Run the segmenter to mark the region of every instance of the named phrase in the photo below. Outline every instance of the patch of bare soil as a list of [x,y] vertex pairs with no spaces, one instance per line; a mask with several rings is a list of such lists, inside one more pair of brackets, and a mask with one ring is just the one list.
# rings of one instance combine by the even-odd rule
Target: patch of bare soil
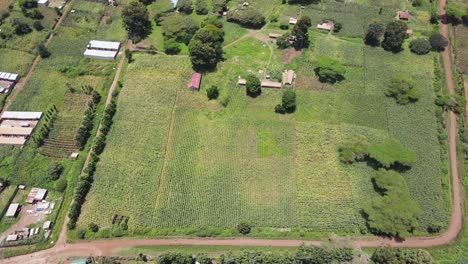
[[306,76],[301,76],[299,77],[298,77],[294,86],[295,89],[304,90],[329,91],[333,91],[333,87],[325,83],[321,83],[316,77]]
[[297,50],[293,48],[289,48],[284,50],[283,51],[283,62],[287,64],[290,64],[294,58],[298,57],[302,54],[302,50]]

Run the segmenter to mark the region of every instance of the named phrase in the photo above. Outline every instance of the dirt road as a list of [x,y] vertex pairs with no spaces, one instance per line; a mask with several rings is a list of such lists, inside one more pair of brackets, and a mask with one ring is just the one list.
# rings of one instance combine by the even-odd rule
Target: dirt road
[[[310,245],[320,245],[321,241],[285,240],[274,240],[243,238],[227,239],[203,239],[151,239],[129,240],[106,240],[87,242],[81,242],[74,244],[57,243],[53,248],[27,255],[2,260],[0,263],[10,264],[17,263],[30,263],[35,264],[52,263],[56,263],[60,260],[70,256],[97,255],[113,255],[119,248],[136,246],[175,245],[221,246],[264,246],[287,247],[295,247],[303,243]],[[417,247],[417,248],[438,246],[447,244],[455,239],[461,230],[462,224],[461,190],[458,171],[458,164],[456,147],[457,131],[457,117],[454,113],[450,113],[449,128],[449,147],[452,188],[453,194],[452,200],[453,204],[451,216],[450,225],[447,231],[439,236],[435,237],[419,237],[409,238],[402,242],[381,238],[355,238],[354,242],[356,246],[365,247],[376,247],[384,245],[399,247]],[[451,94],[455,93],[452,76],[450,51],[448,47],[444,53],[444,61],[447,86]],[[448,25],[441,23],[440,28],[442,34],[447,37],[448,35]],[[444,13],[445,0],[440,0],[441,17]]]

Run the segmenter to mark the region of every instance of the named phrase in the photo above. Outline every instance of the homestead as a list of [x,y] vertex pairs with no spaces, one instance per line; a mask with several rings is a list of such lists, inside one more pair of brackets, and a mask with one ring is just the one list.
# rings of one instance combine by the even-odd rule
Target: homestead
[[91,40],[87,46],[87,48],[84,53],[84,56],[88,58],[97,59],[111,60],[115,60],[119,52],[120,48],[120,42],[101,41],[97,40]]
[[321,23],[317,25],[317,29],[328,31],[332,31],[334,29],[334,25],[333,21],[327,21],[322,23]]
[[0,144],[23,145],[31,134],[42,116],[42,112],[26,112],[6,111],[0,118]]

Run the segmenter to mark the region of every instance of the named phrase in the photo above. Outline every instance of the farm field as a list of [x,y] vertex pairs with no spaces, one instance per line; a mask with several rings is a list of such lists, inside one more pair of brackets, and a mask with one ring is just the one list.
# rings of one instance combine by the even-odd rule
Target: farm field
[[[283,54],[270,44],[253,37],[243,39],[225,49],[225,61],[219,64],[217,71],[204,75],[201,92],[196,93],[185,90],[191,72],[188,58],[157,55],[134,54],[135,61],[126,69],[113,127],[108,137],[106,148],[98,164],[94,182],[83,208],[78,225],[85,228],[91,222],[105,229],[110,228],[114,215],[128,216],[129,230],[165,229],[188,234],[198,228],[214,227],[218,235],[230,235],[233,227],[242,221],[251,222],[255,227],[294,232],[298,230],[306,231],[359,233],[365,225],[359,211],[365,202],[376,195],[371,184],[373,170],[364,164],[344,165],[338,159],[337,148],[346,140],[358,134],[366,135],[372,144],[393,137],[417,152],[417,163],[403,175],[415,200],[423,210],[418,231],[424,233],[428,225],[434,222],[446,222],[441,179],[439,147],[432,81],[434,65],[433,55],[418,56],[406,51],[394,55],[379,48],[366,47],[361,42],[313,32],[313,47],[287,65],[283,61]],[[262,70],[280,70],[295,69],[298,76],[296,91],[298,98],[297,111],[291,115],[278,115],[273,112],[273,106],[281,101],[281,91],[264,89],[261,96],[253,99],[245,95],[245,90],[236,85],[238,77]],[[401,107],[385,96],[381,85],[403,71],[417,80],[417,87],[423,91],[423,97],[416,103]],[[314,80],[313,61],[323,53],[341,61],[348,68],[344,81],[333,86],[323,85]],[[206,99],[206,88],[216,84],[221,90],[221,100],[230,99],[227,108]]]

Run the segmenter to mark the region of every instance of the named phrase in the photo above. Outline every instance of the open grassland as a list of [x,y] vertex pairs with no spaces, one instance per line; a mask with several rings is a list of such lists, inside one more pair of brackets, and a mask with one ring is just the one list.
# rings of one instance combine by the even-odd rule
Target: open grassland
[[[366,135],[372,144],[391,137],[399,140],[406,146],[416,151],[418,159],[413,168],[404,174],[414,198],[423,210],[420,231],[424,231],[429,223],[446,221],[442,195],[439,148],[434,110],[432,80],[434,66],[432,56],[417,56],[406,51],[394,55],[377,48],[369,48],[358,42],[343,40],[330,35],[314,34],[314,47],[285,67],[281,60],[281,52],[275,52],[272,46],[253,38],[243,39],[225,50],[226,61],[219,65],[217,71],[204,76],[202,90],[198,93],[185,90],[189,77],[188,58],[137,54],[125,73],[124,87],[119,99],[115,124],[109,135],[106,149],[101,157],[93,186],[85,204],[79,223],[83,228],[92,221],[102,227],[110,227],[114,214],[129,216],[129,229],[146,228],[177,228],[206,227],[231,228],[242,221],[249,221],[258,227],[289,228],[304,228],[309,231],[338,231],[359,232],[365,224],[359,212],[363,204],[375,195],[371,182],[374,170],[364,164],[346,166],[340,163],[337,154],[338,146],[356,134]],[[261,70],[282,70],[288,68],[294,68],[298,75],[298,108],[294,115],[276,115],[272,108],[281,101],[281,91],[264,89],[261,96],[254,99],[245,96],[245,89],[236,86],[237,78]],[[401,106],[384,96],[384,86],[395,74],[406,73],[416,80],[424,95],[416,104]],[[313,62],[318,55],[328,55],[336,58],[349,68],[344,81],[332,87],[318,84],[314,77]],[[224,109],[217,101],[207,101],[205,89],[216,84],[220,89],[222,98],[229,98],[229,105]]]

